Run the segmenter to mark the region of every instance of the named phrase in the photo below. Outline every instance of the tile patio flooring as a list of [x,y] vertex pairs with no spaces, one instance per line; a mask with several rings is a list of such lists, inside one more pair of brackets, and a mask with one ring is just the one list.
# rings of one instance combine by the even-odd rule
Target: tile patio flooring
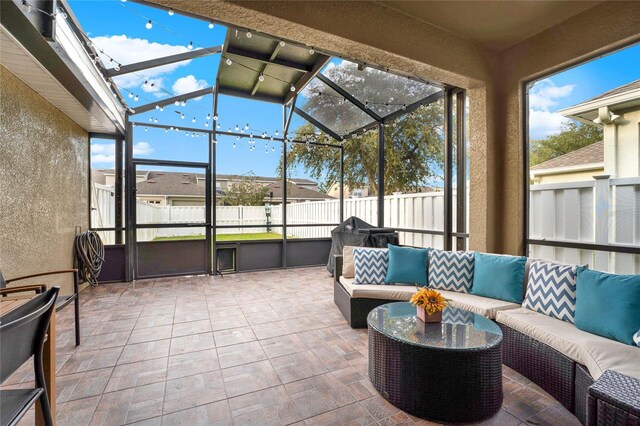
[[[433,424],[404,414],[381,398],[367,379],[367,330],[351,330],[333,302],[332,282],[323,267],[230,275],[224,278],[188,277],[142,280],[132,284],[106,284],[82,292],[82,346],[74,346],[72,308],[65,309],[57,316],[57,403],[59,425],[110,425],[125,424],[154,425],[300,424],[315,425],[342,424],[377,424],[382,425]],[[577,420],[557,402],[522,376],[504,367],[504,406],[487,424],[513,425],[526,424],[578,424]],[[32,381],[29,363],[5,382],[5,386]],[[34,424],[33,412],[20,424]]]

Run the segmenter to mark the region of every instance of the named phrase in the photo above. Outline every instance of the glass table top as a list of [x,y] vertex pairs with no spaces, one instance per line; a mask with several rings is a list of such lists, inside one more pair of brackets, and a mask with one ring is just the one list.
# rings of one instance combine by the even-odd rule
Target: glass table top
[[413,345],[434,348],[463,350],[468,349],[480,349],[492,347],[499,343],[502,339],[502,332],[498,325],[483,316],[459,308],[447,307],[443,312],[441,323],[426,323],[418,319],[416,315],[416,307],[407,302],[397,302],[382,305],[372,310],[367,317],[369,326],[385,336]]

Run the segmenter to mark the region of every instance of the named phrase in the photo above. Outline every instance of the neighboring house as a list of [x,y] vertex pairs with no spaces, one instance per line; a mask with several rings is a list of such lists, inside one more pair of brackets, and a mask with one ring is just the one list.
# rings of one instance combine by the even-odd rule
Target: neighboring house
[[[205,174],[153,171],[139,171],[136,176],[136,195],[138,200],[158,205],[183,206],[204,206],[205,188]],[[293,203],[324,200],[334,198],[317,190],[318,186],[315,182],[307,179],[288,179],[287,203]],[[279,178],[271,177],[250,177],[257,183],[268,188],[263,202],[273,204],[281,204],[283,196],[282,183]],[[226,192],[245,177],[236,175],[216,175],[216,189],[218,205],[223,205]],[[115,183],[115,173],[113,169],[98,169],[92,171],[92,182],[112,187]]]
[[609,175],[613,178],[640,177],[640,79],[633,82],[609,91],[580,104],[558,111],[563,115],[589,125],[595,125],[603,128],[603,141],[591,145],[531,167],[530,178],[535,183],[556,183],[588,180],[597,175]]
[[[351,190],[348,185],[344,185],[344,198],[360,198],[369,196],[369,187],[356,188]],[[339,198],[340,194],[340,187],[339,183],[334,183],[331,187],[327,193],[330,197]]]

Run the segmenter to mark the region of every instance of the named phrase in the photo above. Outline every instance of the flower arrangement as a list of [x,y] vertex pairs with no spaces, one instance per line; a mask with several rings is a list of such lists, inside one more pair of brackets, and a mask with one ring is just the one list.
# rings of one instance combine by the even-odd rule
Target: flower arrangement
[[448,303],[447,299],[442,294],[435,290],[423,287],[413,294],[410,300],[411,303],[417,307],[417,315],[422,321],[429,322],[437,322],[441,320],[442,316],[442,311],[447,307]]

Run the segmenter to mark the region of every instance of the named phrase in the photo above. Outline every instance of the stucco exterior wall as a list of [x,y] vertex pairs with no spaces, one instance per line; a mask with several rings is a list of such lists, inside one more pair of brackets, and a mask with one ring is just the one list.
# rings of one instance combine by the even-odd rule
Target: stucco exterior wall
[[615,122],[604,126],[605,162],[606,173],[617,178],[636,177],[640,176],[640,109],[635,111],[617,112],[620,116]]
[[[46,271],[72,268],[72,251],[76,225],[88,229],[88,183],[89,169],[87,132],[0,65],[0,85],[2,92],[0,106],[0,267],[6,278]],[[71,277],[53,277],[39,283],[62,285],[62,293],[70,293],[72,289]]]

